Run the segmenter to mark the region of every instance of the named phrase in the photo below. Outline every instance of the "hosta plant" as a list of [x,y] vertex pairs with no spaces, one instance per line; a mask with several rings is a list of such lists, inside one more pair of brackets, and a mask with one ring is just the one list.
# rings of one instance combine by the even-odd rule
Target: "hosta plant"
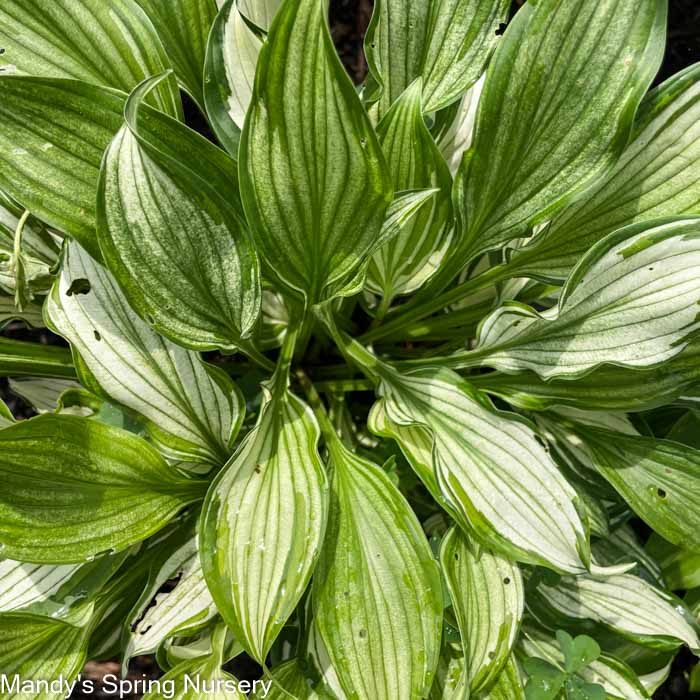
[[[13,331],[0,341],[0,369],[12,391],[41,415],[20,422],[0,404],[0,669],[3,698],[61,698],[66,690],[36,690],[40,681],[78,682],[85,661],[153,654],[180,697],[204,697],[186,678],[233,684],[228,696],[386,700],[650,698],[682,646],[700,652],[696,615],[700,609],[700,316],[700,64],[651,87],[664,54],[667,0],[527,0],[511,20],[508,0],[377,0],[365,44],[369,74],[359,89],[345,72],[332,42],[324,0],[2,0],[0,7],[0,321]],[[249,672],[255,660],[267,685],[237,684],[234,673]],[[43,331],[17,339],[21,324]]]

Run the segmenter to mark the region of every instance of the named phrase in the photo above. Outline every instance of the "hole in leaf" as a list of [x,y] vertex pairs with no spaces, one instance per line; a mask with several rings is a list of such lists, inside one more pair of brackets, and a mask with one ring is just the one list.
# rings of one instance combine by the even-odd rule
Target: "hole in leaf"
[[4,48],[0,48],[0,55],[4,54],[5,53],[5,49]]
[[498,27],[495,32],[496,35],[499,36],[503,35],[507,27],[507,23],[500,23]]
[[455,553],[454,556],[455,560],[458,561],[459,561],[459,553]]
[[100,341],[101,339],[101,334],[96,330],[94,330],[94,336],[97,341]]
[[367,634],[367,631],[364,629],[360,629],[358,633],[358,636],[361,638],[366,638]]
[[511,579],[509,577],[505,577],[503,580],[503,582],[506,586],[507,585],[511,583]]
[[666,491],[662,488],[658,488],[657,491],[658,496],[663,499],[664,497],[665,499],[667,495]]
[[66,290],[66,295],[70,297],[76,294],[88,294],[91,290],[91,285],[88,279],[84,278],[75,278],[71,283],[67,291]]
[[146,314],[145,317],[146,322],[150,325],[154,325],[155,321],[154,317],[150,314]]

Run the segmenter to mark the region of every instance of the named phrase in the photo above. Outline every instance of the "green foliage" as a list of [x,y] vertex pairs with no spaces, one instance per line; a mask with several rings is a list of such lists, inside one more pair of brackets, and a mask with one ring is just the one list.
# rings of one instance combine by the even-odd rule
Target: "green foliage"
[[[87,660],[154,654],[177,698],[205,698],[186,681],[197,676],[214,697],[243,697],[247,691],[233,675],[243,654],[263,665],[263,674],[251,697],[345,700],[649,700],[681,646],[700,653],[700,458],[697,405],[700,383],[700,66],[694,65],[649,90],[664,53],[666,0],[527,0],[511,19],[507,0],[377,0],[365,44],[370,73],[360,88],[352,84],[334,48],[324,0],[3,0],[0,14],[0,327],[39,329],[43,342],[0,337],[0,372],[15,395],[41,415],[21,421],[0,401],[0,669],[30,682],[76,679]],[[202,115],[186,120],[179,88],[188,92]]]
[[595,640],[586,635],[579,635],[573,638],[563,630],[558,630],[556,636],[563,658],[563,665],[554,664],[542,658],[532,657],[525,659],[523,666],[529,677],[525,689],[526,700],[553,700],[558,697],[564,697],[568,700],[605,700],[606,694],[604,686],[586,681],[578,674],[600,656],[601,650]]

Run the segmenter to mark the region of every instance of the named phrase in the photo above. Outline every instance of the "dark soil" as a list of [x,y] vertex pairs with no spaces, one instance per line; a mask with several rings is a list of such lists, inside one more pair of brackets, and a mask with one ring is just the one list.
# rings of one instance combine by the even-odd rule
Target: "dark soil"
[[[332,34],[345,67],[356,82],[361,82],[367,69],[362,44],[363,37],[372,12],[372,0],[330,0],[330,17]],[[665,59],[657,79],[657,83],[700,59],[700,3],[696,0],[670,0],[668,41]],[[697,660],[688,651],[682,651],[675,659],[670,677],[654,696],[655,700],[700,700],[700,693],[689,693],[687,675]],[[88,696],[76,691],[72,697],[76,700],[91,698],[96,700],[115,697],[99,692],[101,678],[108,674],[119,675],[119,661],[115,660],[106,662],[90,662],[85,668],[84,677],[93,681],[98,692]],[[62,340],[45,331],[28,331],[14,324],[2,332],[2,336],[53,344],[63,344]],[[161,674],[153,658],[148,656],[133,659],[129,676],[130,680],[158,678]],[[33,413],[21,400],[8,393],[6,380],[0,377],[0,395],[18,417],[29,417]],[[260,676],[260,668],[244,656],[232,662],[230,670],[241,679],[253,679]],[[190,105],[191,125],[205,133],[207,129],[204,121]],[[513,13],[523,4],[523,0],[514,0],[512,9]],[[140,693],[126,697],[139,699]]]

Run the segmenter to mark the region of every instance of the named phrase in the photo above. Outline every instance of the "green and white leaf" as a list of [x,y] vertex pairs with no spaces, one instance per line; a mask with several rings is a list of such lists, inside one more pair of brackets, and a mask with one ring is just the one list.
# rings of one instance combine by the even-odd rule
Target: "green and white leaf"
[[306,652],[308,659],[311,663],[311,668],[314,674],[313,692],[310,697],[315,699],[314,692],[323,699],[346,700],[345,694],[336,671],[331,661],[329,653],[316,625],[312,622],[309,629]]
[[510,24],[491,61],[480,100],[472,147],[464,160],[456,184],[456,200],[462,224],[462,237],[454,269],[482,253],[527,234],[528,227],[547,219],[578,192],[595,183],[615,163],[628,140],[635,111],[657,70],[664,54],[666,7],[664,0],[644,0],[633,5],[616,0],[592,3],[575,0],[541,0],[524,5]]
[[305,674],[297,658],[293,658],[277,666],[271,670],[271,674],[277,684],[271,687],[269,693],[265,695],[264,690],[250,695],[251,700],[258,700],[264,698],[268,700],[283,700],[288,697],[287,692],[298,700],[309,700],[315,696],[309,686],[309,680]]
[[[178,633],[186,637],[185,631],[201,626],[213,619],[217,611],[206,584],[200,562],[196,536],[185,540],[166,557],[155,562],[146,588],[125,623],[126,636],[123,657],[123,668],[127,670],[129,661],[133,657],[155,652],[164,641]],[[178,579],[175,587],[167,592],[159,593],[165,583],[172,579]]]
[[[90,630],[89,626],[75,626],[56,619],[18,613],[2,613],[0,617],[0,657],[2,661],[2,672],[11,684],[16,677],[19,686],[2,695],[7,700],[29,700],[34,697],[43,700],[60,700],[65,697],[65,690],[36,694],[36,681],[50,681],[60,677],[71,683],[82,670],[86,659]],[[23,681],[27,684],[22,688]]]
[[383,470],[374,464],[352,453],[336,440],[327,443],[333,475],[329,521],[320,558],[315,570],[313,586],[314,624],[323,639],[331,661],[347,697],[384,699],[425,697],[430,689],[440,650],[443,607],[440,573],[420,524],[407,502]]
[[603,365],[573,382],[566,379],[553,379],[545,381],[532,372],[524,372],[514,375],[497,372],[469,377],[470,381],[478,388],[503,398],[513,405],[523,409],[540,411],[559,406],[567,406],[583,409],[638,412],[669,403],[700,382],[700,344],[691,341],[685,350],[656,368],[647,370],[629,369],[608,365]]
[[579,428],[578,432],[594,466],[610,483],[637,514],[641,518],[660,535],[671,543],[694,549],[700,548],[700,514],[697,508],[697,503],[700,496],[700,451],[675,442],[643,436],[630,436],[610,431]]
[[241,14],[251,23],[265,32],[269,30],[275,15],[283,0],[239,0],[238,4]]
[[464,654],[461,644],[448,639],[447,627],[443,627],[443,635],[440,655],[429,697],[429,700],[461,700],[465,694],[463,671],[465,665]]
[[689,612],[680,601],[633,574],[622,574],[600,579],[587,575],[572,577],[562,577],[557,585],[551,586],[542,581],[533,595],[533,605],[542,604],[558,615],[570,620],[591,620],[599,623],[638,644],[664,649],[672,649],[683,643],[696,652],[700,647],[697,625]]
[[41,379],[9,379],[9,387],[12,392],[21,398],[39,413],[54,412],[58,409],[60,396],[66,391],[81,388],[78,383],[70,380],[49,378]]
[[419,79],[407,89],[381,121],[376,131],[393,180],[394,191],[429,189],[438,190],[429,207],[424,205],[399,234],[379,248],[373,257],[368,270],[368,286],[371,291],[381,295],[387,303],[396,296],[414,291],[435,273],[446,253],[451,241],[451,178],[446,163],[425,124],[421,109],[421,83]]
[[498,41],[497,28],[507,18],[509,3],[505,0],[438,0],[428,3],[417,0],[382,0],[375,4],[374,14],[365,41],[365,51],[372,76],[378,87],[378,110],[380,116],[384,115],[409,85],[417,78],[423,77],[423,104],[426,112],[434,112],[459,99],[479,78]]
[[39,218],[76,239],[96,258],[101,258],[95,232],[95,213],[98,175],[103,152],[121,125],[124,97],[115,91],[71,80],[9,76],[2,76],[0,80],[0,90],[3,96],[0,106],[0,187]]
[[[204,105],[202,90],[205,55],[209,32],[217,13],[216,0],[136,0],[152,22],[175,72],[178,81],[200,106]],[[142,77],[159,73],[159,71],[152,71]],[[133,88],[135,83],[128,87]]]
[[332,693],[324,688],[321,682],[305,673],[306,660],[293,658],[275,667],[271,673],[276,683],[270,687],[261,686],[249,695],[252,700],[286,700],[290,694],[297,700],[345,700],[345,695]]
[[89,563],[63,565],[31,564],[5,559],[0,560],[0,613],[22,612],[51,617],[55,619],[65,617],[73,608],[98,593],[124,560],[124,554],[106,558],[101,558]]
[[[0,43],[6,51],[0,56],[0,67],[13,66],[16,73],[52,78],[69,78],[128,92],[148,76],[158,74],[171,67],[168,56],[155,29],[135,0],[79,0],[4,0],[0,12]],[[153,106],[174,117],[182,118],[182,105],[175,80],[171,78],[160,86],[151,98]]]
[[208,41],[204,78],[204,99],[209,120],[220,142],[233,158],[237,158],[239,145],[246,114],[252,98],[256,67],[263,41],[250,27],[241,13],[241,3],[236,0],[227,0],[215,19]]
[[641,104],[631,141],[618,161],[602,181],[589,193],[567,207],[540,233],[526,246],[515,250],[512,265],[515,274],[525,274],[548,280],[564,280],[583,254],[595,243],[609,233],[625,225],[667,216],[700,213],[700,65],[696,64],[673,76],[649,94]]
[[454,525],[443,538],[440,549],[440,563],[450,594],[453,609],[459,625],[464,651],[462,676],[469,682],[469,694],[476,696],[491,686],[506,666],[518,633],[524,607],[524,590],[521,572],[516,564],[487,550],[483,550]]
[[152,436],[173,457],[220,464],[227,459],[231,451],[230,446],[240,427],[245,411],[242,395],[228,378],[209,370],[196,352],[184,349],[159,335],[131,309],[113,276],[75,243],[70,243],[64,252],[62,272],[47,302],[47,313],[55,330],[68,340],[105,396],[138,413],[146,419]]
[[319,429],[311,411],[303,402],[291,394],[285,392],[269,400],[262,409],[257,425],[244,439],[237,451],[210,487],[204,506],[200,534],[200,553],[203,570],[213,598],[220,613],[246,651],[258,661],[263,662],[272,644],[299,601],[308,583],[322,543],[328,506],[328,488],[324,469],[317,451]]
[[[203,657],[186,661],[173,668],[160,679],[161,687],[169,687],[172,683],[174,692],[169,697],[173,700],[246,700],[246,695],[238,690],[238,680],[230,674],[222,670],[220,660],[214,657]],[[161,700],[164,695],[156,689],[143,695],[143,700]]]
[[449,364],[453,366],[469,366],[473,358],[492,367],[509,372],[532,370],[545,379],[556,377],[574,378],[606,362],[634,369],[655,366],[678,355],[688,344],[694,331],[699,328],[696,309],[700,296],[700,281],[695,273],[700,262],[700,219],[678,219],[663,223],[634,225],[611,235],[594,247],[572,272],[561,294],[557,308],[541,313],[519,303],[506,303],[482,322],[476,351],[455,354]]
[[508,659],[505,667],[501,672],[494,683],[484,696],[484,700],[525,700],[525,693],[520,670],[513,654]]
[[665,582],[665,575],[655,557],[651,556],[641,544],[631,525],[625,524],[612,531],[607,538],[595,540],[592,544],[592,551],[597,561],[603,565],[611,567],[622,562],[636,561],[637,566],[633,572],[653,585],[663,589]]
[[369,421],[370,429],[377,434],[395,439],[418,475],[436,499],[468,534],[472,534],[481,542],[513,559],[544,565],[563,572],[579,573],[586,570],[589,560],[588,532],[581,518],[576,492],[565,480],[527,422],[515,414],[497,411],[488,400],[457,375],[447,370],[425,369],[402,375],[387,375],[379,387],[380,401],[373,407]]
[[438,140],[438,146],[446,162],[453,177],[456,175],[463,156],[471,145],[478,106],[486,76],[482,76],[464,95],[459,102],[453,119],[449,126],[440,136]]
[[649,694],[652,695],[669,677],[672,667],[672,660],[664,666],[658,669],[642,675],[639,675],[639,680]]
[[[618,659],[604,653],[598,658],[582,668],[578,674],[587,682],[601,684],[605,689],[609,700],[648,700],[650,696],[633,670],[626,664]],[[556,640],[548,633],[532,627],[527,627],[525,634],[521,635],[520,650],[525,657],[544,658],[549,661],[560,665],[564,664],[564,656],[559,647]]]
[[106,151],[101,173],[98,209],[100,246],[108,268],[112,271],[131,305],[142,318],[151,318],[153,327],[184,346],[199,350],[216,349],[234,350],[250,332],[259,315],[260,287],[257,257],[242,215],[236,187],[234,162],[199,134],[173,121],[168,124],[169,146],[165,151],[138,123],[142,100],[163,78],[159,76],[143,83],[132,93],[125,107],[126,122]]
[[0,475],[4,484],[0,500],[0,553],[5,557],[26,562],[63,564],[91,560],[101,553],[120,551],[158,531],[182,509],[202,496],[201,483],[185,478],[168,466],[160,455],[143,440],[129,433],[86,418],[52,414],[45,414],[36,418],[18,423],[0,431]]
[[389,173],[372,125],[336,53],[327,24],[325,5],[317,0],[284,3],[275,18],[259,58],[253,95],[240,145],[241,194],[258,249],[281,286],[301,296],[309,306],[330,298],[354,279],[366,258],[371,254],[393,195]]

